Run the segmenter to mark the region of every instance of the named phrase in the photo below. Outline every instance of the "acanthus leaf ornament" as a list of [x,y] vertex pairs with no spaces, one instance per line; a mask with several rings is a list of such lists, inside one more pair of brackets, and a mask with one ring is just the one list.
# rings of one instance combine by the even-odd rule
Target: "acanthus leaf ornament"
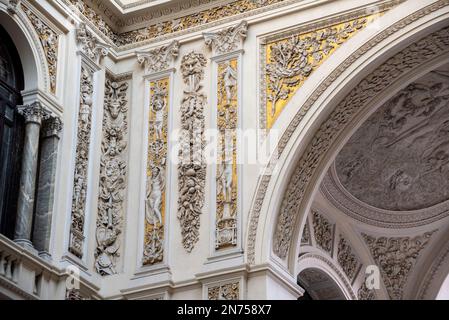
[[241,21],[238,25],[232,26],[224,29],[217,32],[212,33],[212,32],[203,33],[206,45],[212,47],[216,55],[217,54],[222,54],[234,51],[238,48],[246,37],[247,27],[247,21]]
[[[22,8],[25,13],[33,26],[38,36],[47,60],[48,72],[50,82],[50,86],[49,88],[51,93],[55,94],[56,90],[57,69],[58,49],[59,35],[54,31],[40,18],[29,9],[22,4]],[[17,7],[14,8],[17,10]]]
[[208,300],[237,300],[239,299],[240,291],[240,287],[239,282],[232,282],[234,283],[230,283],[209,287],[207,291],[208,296]]
[[107,56],[109,51],[110,45],[104,43],[99,40],[94,34],[94,33],[87,29],[86,23],[79,23],[76,29],[76,38],[77,42],[80,46],[83,53],[94,62],[98,64],[101,58]]
[[204,68],[206,65],[206,60],[203,54],[192,51],[183,57],[181,63],[181,70],[183,79],[187,87],[184,91],[184,97],[181,104],[181,130],[178,171],[179,190],[178,207],[177,216],[181,224],[181,229],[183,246],[188,252],[192,251],[196,243],[199,239],[200,215],[204,204],[204,198],[206,174],[206,166],[204,156],[204,149],[205,145],[204,134],[204,109],[206,105],[206,96],[200,91],[201,87],[200,83],[204,75]]
[[431,237],[437,230],[413,237],[381,237],[377,238],[361,233],[368,247],[374,260],[379,267],[384,284],[391,299],[396,300],[403,298],[403,291],[409,275],[419,256],[421,251],[426,247]]
[[337,250],[337,260],[338,262],[349,279],[349,280],[353,281],[353,280],[357,274],[360,264],[356,256],[353,252],[353,250],[351,246],[345,238],[340,233],[339,240]]
[[324,250],[332,256],[333,243],[334,235],[334,226],[323,216],[316,211],[312,209],[312,218],[313,232],[315,240],[317,244],[320,248]]
[[141,51],[136,52],[138,62],[145,67],[145,72],[148,74],[157,72],[168,69],[173,61],[178,55],[179,49],[179,41],[173,41],[168,45],[164,46],[151,50],[147,52]]
[[127,163],[126,159],[127,137],[127,102],[126,98],[128,87],[126,80],[120,81],[111,78],[106,80],[105,89],[103,124],[103,139],[101,147],[100,176],[98,207],[98,213],[96,225],[96,236],[97,246],[95,252],[95,269],[101,276],[117,274],[117,260],[119,256],[120,244],[120,235],[122,231],[123,218],[124,210],[123,205],[125,196]]
[[81,259],[83,256],[85,220],[86,199],[87,193],[88,169],[90,143],[93,96],[93,71],[83,64],[81,67],[80,92],[80,100],[77,124],[77,138],[75,162],[74,182],[72,199],[70,236],[69,251],[76,256]]

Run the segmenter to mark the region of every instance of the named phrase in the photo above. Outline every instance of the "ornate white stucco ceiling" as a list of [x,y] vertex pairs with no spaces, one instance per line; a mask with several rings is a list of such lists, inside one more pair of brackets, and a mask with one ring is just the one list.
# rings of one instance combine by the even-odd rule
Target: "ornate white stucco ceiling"
[[391,211],[409,211],[425,209],[439,204],[449,199],[449,65],[428,74],[399,92],[390,100],[376,111],[353,135],[336,158],[335,167],[339,182],[355,198],[373,207]]

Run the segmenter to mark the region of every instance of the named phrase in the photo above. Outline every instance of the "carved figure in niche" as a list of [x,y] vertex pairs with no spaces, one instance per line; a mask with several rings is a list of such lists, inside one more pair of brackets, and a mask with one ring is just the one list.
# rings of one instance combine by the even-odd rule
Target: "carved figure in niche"
[[219,174],[218,178],[220,182],[221,188],[221,192],[223,196],[224,202],[229,203],[232,201],[233,174],[233,139],[232,135],[226,135],[224,138],[224,158],[222,163],[220,166]]
[[156,139],[163,139],[162,135],[164,120],[164,111],[166,106],[166,102],[165,98],[167,94],[166,87],[162,86],[157,82],[154,88],[154,92],[151,98],[151,108],[155,115],[154,122],[154,131],[156,135]]
[[161,206],[162,202],[162,194],[165,184],[165,180],[162,167],[154,166],[153,165],[152,170],[151,183],[147,183],[148,187],[146,205],[146,218],[148,223],[154,226],[162,224],[162,216],[161,212],[162,210]]
[[233,98],[235,94],[235,89],[237,85],[237,76],[236,69],[235,71],[229,62],[230,61],[226,61],[225,64],[225,69],[223,75],[224,84],[226,95],[226,105],[230,105]]

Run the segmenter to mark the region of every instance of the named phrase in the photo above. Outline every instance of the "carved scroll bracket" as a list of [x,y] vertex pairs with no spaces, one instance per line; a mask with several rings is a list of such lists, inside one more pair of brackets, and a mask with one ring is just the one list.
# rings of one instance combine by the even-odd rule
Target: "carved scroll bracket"
[[237,51],[243,49],[243,43],[246,37],[247,33],[247,25],[248,25],[246,21],[242,21],[238,24],[224,29],[214,33],[211,32],[207,33],[203,33],[205,44],[211,48],[213,52],[214,56],[220,55]]
[[178,55],[179,49],[179,41],[174,41],[169,44],[158,48],[147,51],[136,51],[138,63],[144,66],[146,75],[154,74],[160,72],[173,68],[174,61]]
[[76,30],[76,40],[80,48],[80,52],[97,65],[99,65],[101,58],[107,56],[109,52],[111,46],[102,42],[101,40],[94,35],[94,33],[87,29],[86,23],[78,23]]

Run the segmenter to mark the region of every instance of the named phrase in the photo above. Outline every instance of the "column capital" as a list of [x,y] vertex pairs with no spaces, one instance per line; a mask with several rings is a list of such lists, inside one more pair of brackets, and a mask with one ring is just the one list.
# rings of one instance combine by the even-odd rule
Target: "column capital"
[[54,136],[58,138],[59,140],[60,136],[60,133],[63,127],[63,125],[62,121],[59,116],[53,115],[52,115],[43,123],[42,130],[42,136],[46,138],[46,137],[50,137]]
[[41,125],[42,121],[48,119],[50,115],[49,111],[46,110],[39,101],[37,101],[30,104],[18,106],[18,112],[25,118],[25,122],[27,123],[31,123],[32,122]]

